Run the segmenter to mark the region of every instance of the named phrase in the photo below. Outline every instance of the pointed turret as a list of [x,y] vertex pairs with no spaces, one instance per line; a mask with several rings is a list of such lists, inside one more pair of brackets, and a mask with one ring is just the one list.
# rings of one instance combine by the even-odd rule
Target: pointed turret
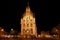
[[27,3],[28,5],[26,8],[26,14],[30,14],[31,11],[29,6],[29,2]]

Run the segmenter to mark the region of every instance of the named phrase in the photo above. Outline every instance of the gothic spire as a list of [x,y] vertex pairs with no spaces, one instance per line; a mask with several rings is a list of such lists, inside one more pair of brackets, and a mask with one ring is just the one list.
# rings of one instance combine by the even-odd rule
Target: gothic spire
[[27,5],[26,10],[26,14],[29,14],[30,12],[29,2],[27,2],[28,7]]

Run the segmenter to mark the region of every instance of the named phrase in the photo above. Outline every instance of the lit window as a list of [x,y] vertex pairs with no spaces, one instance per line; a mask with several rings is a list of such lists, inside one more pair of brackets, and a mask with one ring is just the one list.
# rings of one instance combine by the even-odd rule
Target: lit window
[[23,29],[23,32],[25,32],[25,29]]
[[25,22],[25,20],[22,21]]
[[22,25],[25,27],[25,24]]
[[29,24],[27,24],[27,27],[29,27]]
[[28,22],[28,17],[26,19]]
[[30,31],[27,30],[26,32],[28,33]]
[[27,22],[30,20],[30,17],[28,17],[26,18]]
[[29,20],[32,21],[32,20],[33,19]]
[[32,28],[32,23],[31,26]]
[[25,32],[29,33],[27,32],[29,32],[28,28]]
[[33,29],[31,29],[31,33],[33,34]]

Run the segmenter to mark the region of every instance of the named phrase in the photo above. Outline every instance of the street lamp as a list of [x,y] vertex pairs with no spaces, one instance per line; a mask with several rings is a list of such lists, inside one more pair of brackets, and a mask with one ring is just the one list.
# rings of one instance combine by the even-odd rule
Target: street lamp
[[13,29],[10,30],[13,31]]

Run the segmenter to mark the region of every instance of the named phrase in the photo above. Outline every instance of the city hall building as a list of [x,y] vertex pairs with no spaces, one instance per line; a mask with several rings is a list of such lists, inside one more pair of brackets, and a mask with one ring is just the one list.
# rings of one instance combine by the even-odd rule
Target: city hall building
[[32,35],[37,36],[37,29],[36,25],[35,18],[31,10],[30,9],[29,4],[26,8],[26,9],[23,15],[22,14],[23,17],[21,19],[21,35],[26,35],[24,36],[28,35]]

